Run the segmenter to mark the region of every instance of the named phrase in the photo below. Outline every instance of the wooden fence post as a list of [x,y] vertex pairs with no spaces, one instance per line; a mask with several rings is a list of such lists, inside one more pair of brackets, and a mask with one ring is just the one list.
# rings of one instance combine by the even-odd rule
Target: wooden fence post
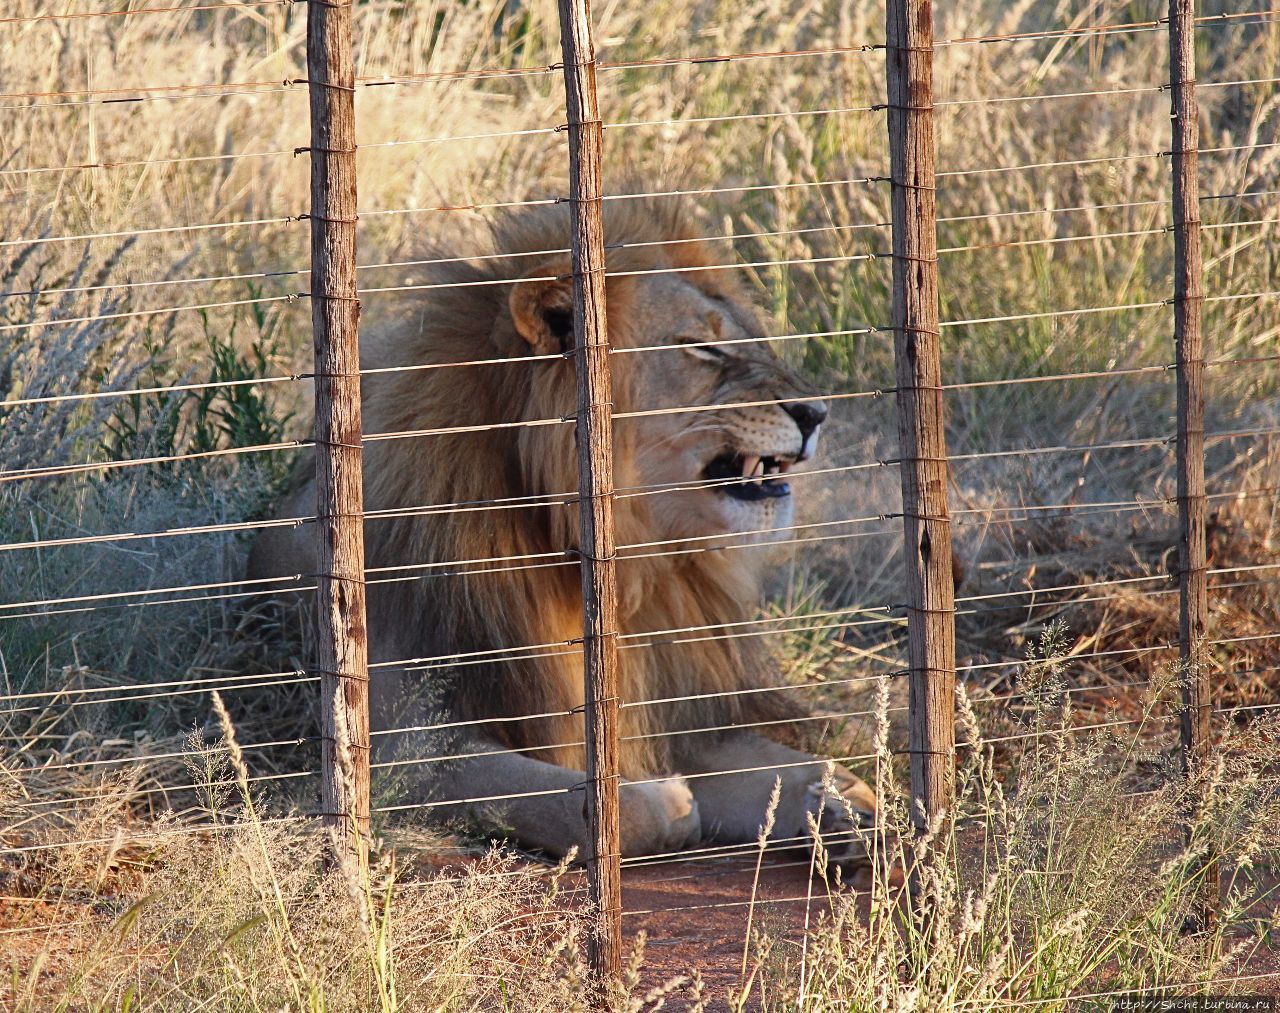
[[[1191,774],[1201,770],[1209,751],[1212,705],[1208,667],[1204,656],[1208,622],[1206,529],[1204,351],[1201,316],[1203,299],[1198,174],[1199,117],[1195,89],[1195,17],[1193,0],[1169,0],[1169,42],[1172,131],[1172,166],[1174,257],[1174,326],[1177,397],[1177,500],[1179,524],[1178,564],[1180,611],[1179,639],[1182,692],[1181,749],[1184,772]],[[1218,866],[1212,855],[1203,865],[1202,900],[1194,917],[1201,928],[1210,925],[1216,915],[1219,887]]]
[[887,0],[887,108],[892,190],[893,264],[892,317],[895,347],[897,409],[904,525],[904,554],[908,589],[909,739],[912,818],[921,833],[943,813],[951,813],[954,797],[955,638],[951,535],[948,501],[948,470],[940,357],[932,77],[933,22],[931,0]]
[[559,0],[569,137],[575,356],[578,400],[577,433],[579,476],[581,578],[584,614],[585,735],[587,768],[586,807],[592,843],[586,862],[595,923],[588,942],[590,964],[603,996],[620,984],[622,967],[617,652],[617,607],[615,561],[612,394],[605,302],[605,267],[602,210],[602,125],[598,111],[594,51],[589,0]]
[[315,425],[319,566],[317,600],[318,654],[322,700],[322,818],[332,835],[335,861],[360,868],[365,861],[370,819],[368,677],[364,571],[361,408],[358,335],[359,304],[356,275],[356,172],[354,98],[355,83],[350,0],[313,0],[308,5],[307,54],[311,128],[311,292],[315,372]]

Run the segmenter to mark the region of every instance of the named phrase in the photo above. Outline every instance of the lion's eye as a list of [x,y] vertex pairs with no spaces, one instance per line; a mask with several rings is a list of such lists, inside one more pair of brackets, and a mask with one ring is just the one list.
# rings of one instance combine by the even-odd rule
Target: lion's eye
[[692,339],[678,341],[679,345],[688,353],[705,361],[723,363],[728,357],[722,349],[714,345]]

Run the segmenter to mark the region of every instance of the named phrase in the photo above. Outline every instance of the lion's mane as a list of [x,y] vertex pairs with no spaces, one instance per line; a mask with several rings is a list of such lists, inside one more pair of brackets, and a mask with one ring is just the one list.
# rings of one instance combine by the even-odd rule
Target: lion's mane
[[[564,208],[523,210],[464,242],[424,252],[413,290],[387,309],[385,326],[373,329],[363,348],[363,369],[414,368],[365,376],[365,431],[370,434],[454,430],[422,437],[370,440],[365,468],[371,631],[379,658],[451,658],[423,664],[442,689],[442,704],[453,720],[486,722],[490,735],[506,745],[563,766],[582,767],[581,602],[579,564],[567,552],[578,545],[575,436],[573,424],[509,425],[573,415],[574,367],[566,360],[536,361],[512,327],[506,281],[527,274],[540,262],[536,252],[562,250],[570,233]],[[672,732],[796,717],[796,693],[768,689],[779,681],[761,627],[743,625],[759,610],[765,550],[756,549],[659,554],[645,549],[621,552],[617,569],[622,633],[619,649],[623,775],[633,777],[679,770],[683,743],[704,735],[669,737]],[[671,206],[628,201],[607,211],[608,269],[618,272],[714,265],[716,253],[695,242]],[[615,348],[653,343],[655,335],[632,333],[628,308],[645,293],[634,277],[609,279],[609,335]],[[651,496],[622,496],[615,502],[617,541],[623,546],[660,540],[650,515]],[[641,428],[620,423],[616,428],[615,483],[622,492],[647,485],[637,461]],[[616,412],[652,405],[651,392],[637,389],[629,355],[613,355]],[[720,298],[744,298],[729,271],[688,272],[689,281]],[[523,715],[552,715],[535,720],[505,720]]]

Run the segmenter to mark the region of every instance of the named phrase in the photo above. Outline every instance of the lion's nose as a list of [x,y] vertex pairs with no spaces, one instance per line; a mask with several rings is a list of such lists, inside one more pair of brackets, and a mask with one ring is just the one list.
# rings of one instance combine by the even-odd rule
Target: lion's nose
[[809,438],[825,420],[828,414],[827,406],[820,402],[797,402],[783,405],[784,410],[793,418],[801,433],[803,442],[807,443]]

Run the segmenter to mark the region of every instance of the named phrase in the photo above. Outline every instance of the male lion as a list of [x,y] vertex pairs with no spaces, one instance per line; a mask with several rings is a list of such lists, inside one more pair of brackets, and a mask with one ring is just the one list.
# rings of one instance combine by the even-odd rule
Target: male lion
[[[367,299],[384,323],[369,328],[364,347],[365,490],[375,756],[410,774],[397,803],[445,802],[526,845],[559,856],[588,842],[583,807],[582,661],[576,505],[575,409],[571,287],[567,213],[553,209],[523,210],[494,226],[488,249],[467,250],[467,261],[433,250],[420,286],[393,303],[385,295]],[[756,840],[776,778],[782,784],[774,838],[806,841],[810,814],[833,836],[834,860],[859,864],[866,852],[847,830],[874,822],[875,794],[847,770],[834,768],[839,799],[821,791],[826,762],[756,733],[804,714],[798,692],[782,689],[760,628],[748,623],[759,606],[769,543],[792,526],[794,493],[784,473],[813,455],[827,407],[773,353],[733,270],[709,269],[720,257],[656,201],[607,206],[608,314],[614,381],[620,643],[622,849],[628,857],[679,850],[698,842],[745,843]],[[252,550],[250,577],[273,577],[315,570],[310,531],[278,528],[263,533]],[[287,516],[314,513],[314,486],[308,481],[283,506]],[[462,721],[449,740],[435,735],[424,758],[422,727]]]

